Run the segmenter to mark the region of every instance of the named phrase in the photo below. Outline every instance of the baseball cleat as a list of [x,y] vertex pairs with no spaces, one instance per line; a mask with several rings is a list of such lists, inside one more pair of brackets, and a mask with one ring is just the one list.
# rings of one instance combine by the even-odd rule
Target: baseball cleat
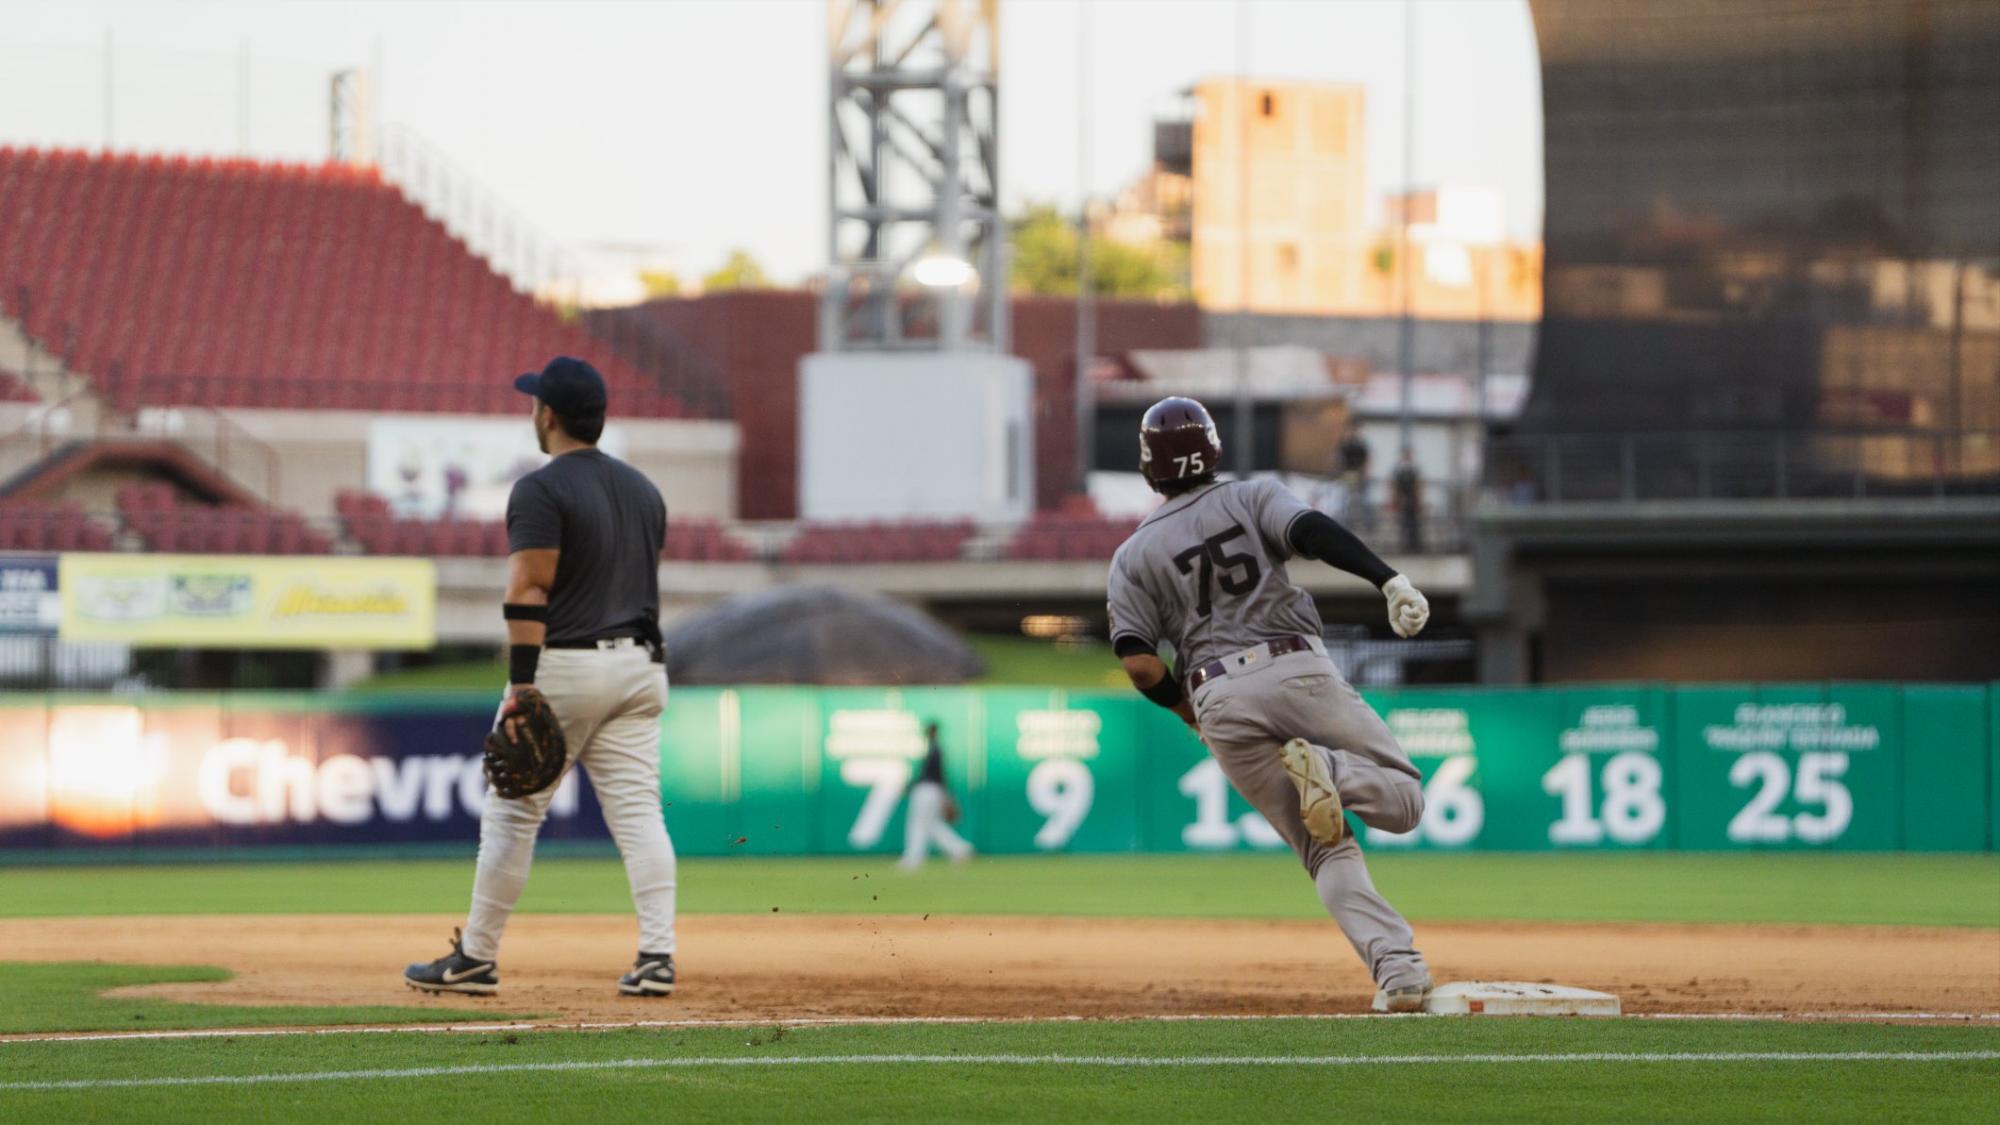
[[1427,977],[1416,984],[1382,990],[1379,1009],[1393,1013],[1407,1013],[1422,1012],[1432,989],[1432,981]]
[[461,930],[454,928],[451,953],[431,962],[410,964],[403,974],[406,984],[413,989],[434,993],[457,993],[477,995],[491,995],[498,991],[497,962],[477,960],[463,953]]
[[619,992],[627,996],[660,997],[668,996],[674,991],[676,976],[673,954],[650,954],[641,952],[636,959],[633,970],[619,978]]
[[1295,738],[1285,744],[1281,753],[1285,771],[1299,792],[1301,817],[1311,836],[1323,845],[1335,845],[1347,834],[1340,794],[1334,783],[1325,758],[1305,739]]

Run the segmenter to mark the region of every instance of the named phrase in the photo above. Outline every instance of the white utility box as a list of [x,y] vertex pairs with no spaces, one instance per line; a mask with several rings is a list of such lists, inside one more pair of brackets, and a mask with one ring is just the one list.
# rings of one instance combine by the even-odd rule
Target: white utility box
[[[799,515],[806,520],[959,519],[1001,522],[1025,519],[1034,509],[1033,434],[1033,378],[1029,363],[1017,357],[977,353],[817,353],[801,359],[799,411]],[[758,451],[746,447],[741,456],[754,459]]]

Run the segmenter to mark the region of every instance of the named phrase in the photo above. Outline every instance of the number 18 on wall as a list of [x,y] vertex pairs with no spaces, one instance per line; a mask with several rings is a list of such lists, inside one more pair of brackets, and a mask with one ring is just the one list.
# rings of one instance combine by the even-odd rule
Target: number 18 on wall
[[1589,753],[1567,753],[1541,777],[1543,791],[1561,800],[1560,817],[1550,825],[1548,838],[1556,846],[1591,846],[1608,842],[1633,847],[1654,842],[1666,823],[1666,805],[1661,793],[1664,772],[1657,758],[1644,751],[1630,750],[1611,755],[1596,768]]

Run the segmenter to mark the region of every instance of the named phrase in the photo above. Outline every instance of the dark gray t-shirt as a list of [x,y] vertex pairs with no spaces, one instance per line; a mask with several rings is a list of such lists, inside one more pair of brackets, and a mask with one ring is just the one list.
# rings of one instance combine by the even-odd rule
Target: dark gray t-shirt
[[1149,515],[1113,556],[1107,585],[1112,638],[1132,637],[1149,648],[1171,643],[1181,672],[1261,642],[1291,635],[1321,636],[1324,629],[1310,594],[1290,582],[1284,563],[1294,555],[1288,536],[1293,522],[1312,511],[1279,481],[1263,479],[1213,484],[1170,499]]
[[509,498],[506,520],[510,552],[554,548],[560,551],[548,609],[546,642],[591,640],[602,637],[645,636],[650,630],[641,621],[658,623],[658,566],[667,524],[665,505],[656,487],[636,469],[598,450],[586,448],[561,455],[517,481]]

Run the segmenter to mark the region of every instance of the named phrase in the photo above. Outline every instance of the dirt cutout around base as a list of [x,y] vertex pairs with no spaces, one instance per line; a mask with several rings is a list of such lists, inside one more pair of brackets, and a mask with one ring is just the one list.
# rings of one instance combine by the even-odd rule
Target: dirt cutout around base
[[[1313,1014],[1366,1011],[1374,986],[1340,932],[1324,921],[775,915],[691,915],[680,922],[680,991],[666,1001],[620,997],[614,982],[633,957],[634,924],[630,916],[524,915],[513,920],[500,960],[501,990],[495,999],[419,994],[402,984],[403,965],[444,954],[455,917],[396,915],[98,917],[0,920],[0,959],[217,965],[237,974],[228,982],[133,986],[113,995],[225,1004],[402,1005],[436,1008],[441,1022],[468,1011],[531,1013],[562,1020],[747,1019],[779,1021],[831,1017],[1122,1017],[1199,1014]],[[1438,981],[1497,979],[1562,983],[1616,993],[1632,1013],[2000,1012],[2000,932],[1989,929],[1808,926],[1420,923],[1416,934]]]

